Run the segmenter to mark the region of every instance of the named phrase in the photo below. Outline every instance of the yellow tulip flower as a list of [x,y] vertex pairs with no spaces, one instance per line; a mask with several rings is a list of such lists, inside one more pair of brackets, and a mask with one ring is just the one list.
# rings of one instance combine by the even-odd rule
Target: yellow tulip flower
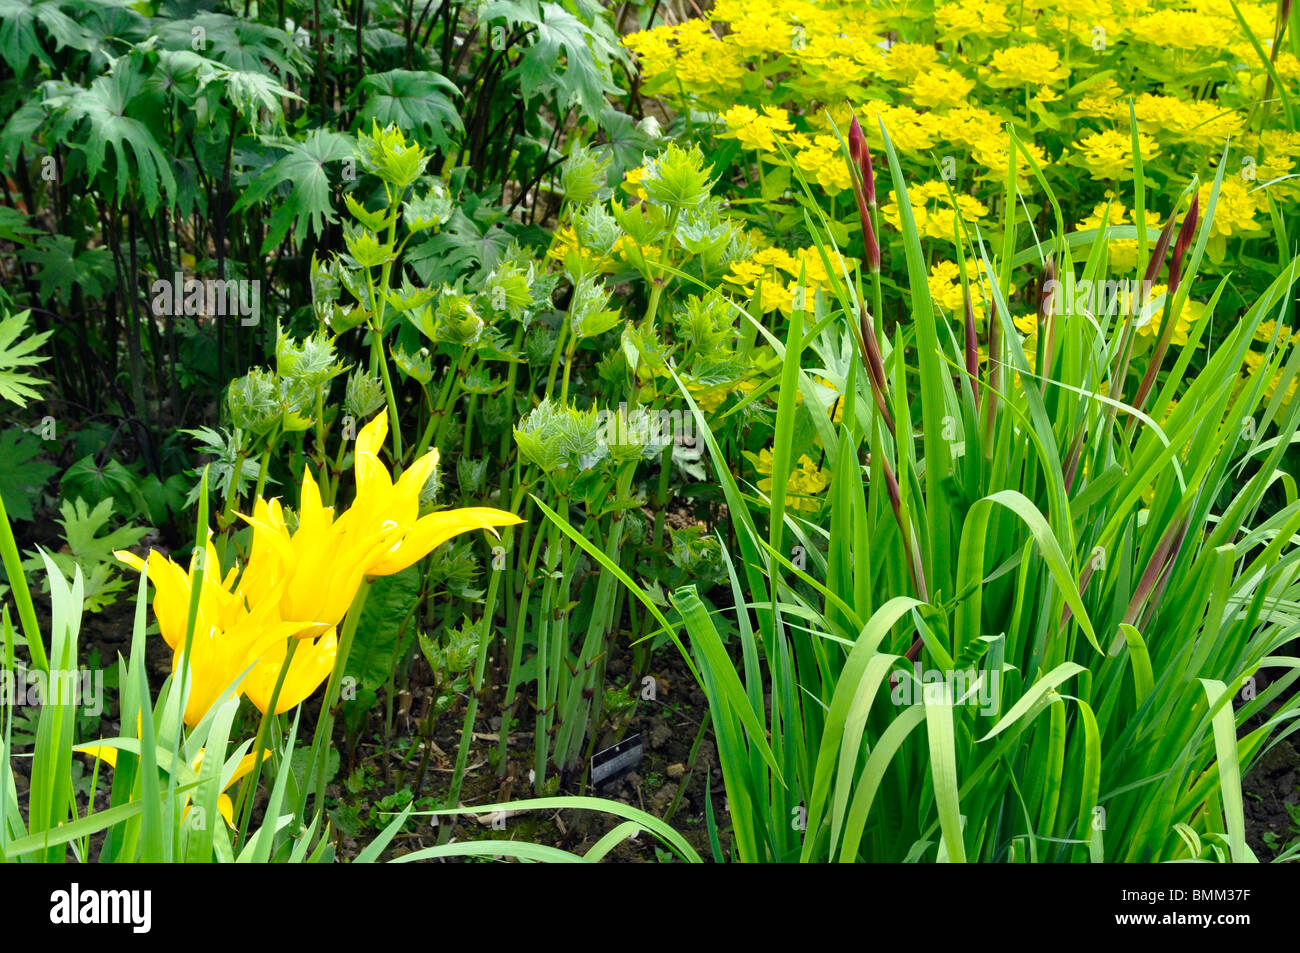
[[[334,508],[323,505],[318,487],[308,470],[304,473],[296,528],[291,533],[279,500],[255,500],[252,516],[240,515],[253,528],[249,560],[241,575],[233,568],[223,578],[214,546],[209,539],[190,656],[189,694],[183,719],[195,726],[225,690],[241,679],[238,690],[265,714],[292,638],[300,640],[278,696],[275,715],[290,710],[314,692],[332,671],[337,659],[336,628],[351,606],[364,578],[398,573],[460,533],[520,523],[519,516],[481,506],[419,515],[421,493],[439,458],[436,448],[425,454],[395,481],[378,457],[387,433],[387,414],[382,411],[357,437],[354,458],[356,497],[352,506],[336,519]],[[138,571],[145,571],[155,588],[154,605],[161,633],[174,652],[173,673],[180,670],[197,561],[192,559],[188,572],[156,552],[146,559],[120,551],[117,557]]]
[[[185,724],[196,725],[226,689],[249,671],[269,651],[280,645],[282,655],[286,640],[298,635],[315,636],[323,627],[279,618],[275,601],[260,602],[250,610],[240,589],[230,590],[235,576],[233,569],[222,581],[218,559],[209,541],[206,560],[210,571],[204,573],[191,646],[187,698],[184,716]],[[184,650],[187,620],[196,560],[192,560],[188,574],[157,552],[151,552],[146,560],[124,551],[117,553],[118,558],[138,571],[145,571],[155,586],[154,609],[163,638],[173,650],[173,675],[178,678]],[[292,703],[296,704],[313,691],[319,681]],[[302,665],[294,664],[290,674],[295,675]],[[293,696],[283,689],[281,701]]]
[[335,626],[341,622],[365,577],[385,576],[400,572],[455,536],[476,529],[488,530],[522,522],[515,514],[487,507],[462,508],[419,516],[421,492],[439,460],[436,448],[415,461],[395,482],[378,456],[387,435],[387,412],[382,410],[358,435],[354,453],[356,496],[352,506],[335,520],[334,508],[322,506],[319,490],[309,471],[304,471],[297,529],[290,534],[279,501],[257,501],[252,517],[241,517],[254,528],[252,552],[242,585],[251,602],[268,597],[270,590],[283,581],[285,587],[280,602],[281,617]]
[[[329,676],[334,666],[337,653],[336,629],[331,628],[316,638],[300,638],[291,663],[278,697],[274,714],[281,714],[292,709],[312,694]],[[265,652],[241,684],[241,690],[264,715],[270,705],[276,682],[288,651],[289,639],[282,639]]]

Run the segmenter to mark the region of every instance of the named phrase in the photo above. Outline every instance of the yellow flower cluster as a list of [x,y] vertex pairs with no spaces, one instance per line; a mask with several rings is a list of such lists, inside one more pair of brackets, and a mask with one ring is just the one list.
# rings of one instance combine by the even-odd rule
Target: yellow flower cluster
[[[1109,129],[1088,134],[1077,143],[1079,150],[1093,178],[1106,180],[1129,179],[1133,177],[1132,137],[1130,133]],[[1147,162],[1159,155],[1159,147],[1153,138],[1143,133],[1138,135],[1143,162]]]
[[[816,497],[829,486],[831,478],[830,471],[820,467],[806,454],[802,454],[788,478],[786,507],[801,512],[814,512],[821,506]],[[757,472],[765,477],[755,484],[761,492],[770,494],[772,490],[772,474],[774,470],[774,462],[772,450],[764,447],[754,460]]]
[[936,7],[935,19],[943,34],[957,38],[971,37],[988,38],[1005,36],[1014,29],[1008,18],[1005,4],[986,0],[971,0],[971,2],[951,3]]
[[[780,311],[787,315],[798,309],[812,310],[817,290],[830,293],[832,282],[816,246],[799,249],[794,255],[777,247],[764,248],[746,259],[732,263],[729,274],[724,279],[748,297],[760,296],[759,305],[763,312]],[[844,258],[845,267],[851,271],[859,264],[854,258]],[[837,274],[837,278],[842,282],[844,276]],[[799,280],[801,275],[804,283],[801,287]]]
[[[1162,334],[1163,321],[1168,308],[1173,303],[1168,298],[1166,285],[1154,284],[1147,299],[1134,321],[1135,349],[1139,351],[1155,344]],[[1190,331],[1204,312],[1204,305],[1188,297],[1179,313],[1170,337],[1170,345],[1181,347],[1188,343]]]
[[[1241,181],[1239,177],[1225,175],[1220,188],[1211,226],[1211,239],[1220,236],[1226,237],[1237,233],[1255,231],[1258,227],[1254,217],[1260,206],[1259,199],[1246,182]],[[1208,181],[1202,185],[1198,194],[1201,208],[1207,210],[1214,182]]]
[[[1077,225],[1076,230],[1081,231],[1099,229],[1105,219],[1108,231],[1115,226],[1130,224],[1125,207],[1122,202],[1113,198],[1109,204],[1109,217],[1107,218],[1107,203],[1098,203],[1091,214],[1084,219]],[[1136,239],[1108,238],[1109,265],[1111,273],[1131,273],[1137,266],[1138,243]],[[1149,236],[1153,241],[1160,228],[1160,222],[1148,211],[1146,224]]]
[[1059,52],[1041,43],[1029,43],[1025,45],[996,50],[992,56],[990,85],[996,87],[1051,85],[1069,76],[1069,69],[1062,65]]
[[[959,268],[956,262],[940,259],[932,265],[927,281],[932,301],[959,322],[964,320],[964,300]],[[986,314],[986,303],[984,278],[979,263],[967,258],[965,266],[977,328],[983,328]],[[1016,287],[1013,283],[1009,292],[1015,295]],[[1018,325],[1021,319],[1015,318]]]
[[919,73],[910,85],[911,98],[916,105],[929,108],[948,106],[954,106],[965,103],[975,85],[975,81],[964,76],[955,70],[945,67],[937,67]]
[[794,127],[784,110],[771,106],[763,106],[761,112],[745,105],[735,105],[721,116],[727,127],[725,136],[737,139],[745,148],[765,152],[777,153],[777,137],[793,132]]
[[[950,192],[949,184],[941,181],[931,181],[908,187],[908,194],[918,232],[921,236],[952,241],[956,236],[956,221],[959,213],[963,222],[974,223],[984,219],[988,214],[988,208],[972,196],[958,192],[954,197]],[[896,229],[900,229],[900,213],[896,194],[891,190],[887,202],[881,206],[881,213],[884,220]]]
[[[1177,96],[1143,93],[1134,98],[1133,109],[1138,121],[1139,131],[1171,141],[1221,147],[1223,140],[1237,136],[1244,127],[1244,117],[1233,110],[1204,100],[1185,100]],[[1092,91],[1079,104],[1079,111],[1086,115],[1116,120],[1127,126],[1129,119],[1129,108],[1127,97],[1111,79]]]
[[746,72],[745,51],[734,44],[723,42],[703,20],[690,19],[683,22],[625,36],[622,41],[637,57],[643,75],[651,78],[671,76],[685,91],[713,95],[739,91]]
[[[1252,379],[1267,371],[1266,355],[1255,351],[1247,351],[1244,357],[1240,387],[1253,382]],[[1300,383],[1300,375],[1296,375],[1289,383],[1279,408],[1278,414],[1287,414],[1296,397],[1297,390]],[[1263,398],[1265,402],[1272,400],[1279,386],[1285,370],[1285,363],[1276,373],[1271,376],[1265,385]]]

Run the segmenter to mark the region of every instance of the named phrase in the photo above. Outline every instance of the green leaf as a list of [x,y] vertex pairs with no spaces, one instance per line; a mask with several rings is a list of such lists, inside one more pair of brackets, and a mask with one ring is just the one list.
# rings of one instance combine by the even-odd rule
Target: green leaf
[[421,132],[417,139],[421,145],[449,152],[453,145],[451,132],[464,133],[464,127],[452,98],[459,94],[456,85],[439,73],[430,71],[412,71],[397,69],[366,76],[359,88],[364,104],[357,118],[364,128],[376,120],[382,127],[393,123],[407,133]]
[[88,297],[101,297],[111,288],[115,278],[114,266],[111,254],[107,248],[87,248],[78,252],[73,238],[66,235],[45,235],[37,242],[36,246],[20,249],[18,255],[21,260],[36,267],[36,277],[40,284],[40,296],[52,300],[71,301],[73,287],[79,287]]
[[152,108],[149,101],[139,96],[145,80],[135,57],[129,54],[115,61],[107,74],[97,77],[88,88],[66,85],[59,87],[63,92],[46,100],[53,114],[52,135],[85,157],[88,174],[93,178],[103,169],[111,170],[116,185],[115,196],[119,202],[137,187],[147,210],[153,211],[162,195],[172,199],[176,193],[176,183],[170,167],[170,161],[144,120]]
[[612,79],[612,63],[622,56],[602,11],[592,11],[592,22],[589,26],[559,4],[499,0],[488,5],[480,16],[480,22],[487,24],[504,16],[512,29],[523,26],[533,37],[510,76],[518,81],[526,103],[539,95],[555,95],[562,108],[578,105],[589,119],[599,119],[606,105],[605,96],[617,91]]
[[154,30],[162,45],[172,50],[187,50],[199,49],[232,70],[266,75],[268,64],[286,79],[297,77],[304,54],[295,46],[292,32],[248,19],[212,12],[201,12],[189,19],[175,20],[159,17],[155,22]]
[[0,428],[0,496],[11,519],[25,521],[33,519],[32,501],[39,496],[47,481],[57,471],[57,467],[46,461],[37,458],[43,452],[40,439],[15,427]]
[[0,0],[0,56],[21,77],[32,58],[47,66],[53,67],[41,37],[47,34],[53,39],[55,51],[64,48],[87,49],[89,41],[86,31],[60,8],[60,0]]
[[[67,551],[42,554],[54,563],[64,575],[72,578],[79,569],[85,581],[85,603],[88,611],[97,612],[113,602],[117,593],[126,587],[127,582],[119,573],[114,551],[128,548],[137,544],[147,531],[145,527],[125,526],[100,535],[112,518],[114,501],[107,497],[92,509],[80,497],[74,502],[64,501],[60,508],[61,517],[56,521],[63,527]],[[23,566],[33,572],[40,570],[43,561],[33,551]]]
[[422,584],[417,567],[411,567],[395,575],[376,579],[373,583],[362,613],[345,674],[356,678],[359,688],[374,690],[384,685],[392,674],[402,647],[409,643],[409,633],[404,634],[403,629],[417,602]]
[[120,513],[129,513],[138,480],[124,465],[114,459],[110,459],[101,467],[96,463],[95,455],[91,454],[77,461],[66,471],[60,481],[60,493],[66,499],[82,498],[97,504],[105,500],[114,501]]
[[35,388],[46,383],[21,371],[48,360],[47,356],[33,354],[49,337],[52,332],[48,331],[24,335],[30,312],[24,311],[0,319],[0,398],[25,407],[28,400],[39,396]]
[[262,254],[271,253],[292,230],[293,241],[301,242],[308,233],[319,237],[326,223],[333,223],[337,219],[331,200],[331,187],[325,164],[355,158],[355,142],[351,136],[321,128],[311,131],[302,142],[280,137],[262,137],[263,145],[284,150],[285,154],[252,181],[231,211],[238,212],[258,205],[274,190],[288,189],[287,195],[269,219],[267,234],[262,245]]

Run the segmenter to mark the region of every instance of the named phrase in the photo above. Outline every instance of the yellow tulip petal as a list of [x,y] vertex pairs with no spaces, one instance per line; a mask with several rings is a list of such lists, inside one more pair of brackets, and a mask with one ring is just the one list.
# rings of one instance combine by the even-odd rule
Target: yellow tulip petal
[[234,830],[235,826],[233,818],[233,805],[230,797],[223,793],[218,795],[218,811],[228,827]]
[[107,763],[112,767],[116,767],[117,754],[119,749],[113,747],[90,744],[85,745],[74,746],[73,751],[85,754],[103,761]]
[[382,408],[371,422],[364,427],[356,438],[355,450],[356,454],[367,454],[375,457],[382,447],[388,431],[387,410]]
[[[228,779],[223,786],[223,790],[228,790],[245,776],[251,772],[256,760],[254,754],[250,753],[243,756]],[[263,750],[263,762],[271,757],[271,750]]]
[[[283,682],[276,706],[275,714],[281,714],[295,707],[308,697],[329,677],[334,665],[337,649],[335,630],[331,629],[316,640],[300,640]],[[287,639],[269,650],[249,673],[242,686],[247,697],[264,715],[270,706],[272,694],[287,652]]]
[[113,551],[115,557],[138,572],[144,571],[146,566],[146,560],[128,551],[122,550]]
[[399,545],[370,567],[369,574],[373,576],[389,575],[405,569],[433,551],[436,547],[458,535],[477,529],[489,530],[494,527],[518,524],[524,522],[517,515],[490,508],[464,508],[430,514],[419,519]]

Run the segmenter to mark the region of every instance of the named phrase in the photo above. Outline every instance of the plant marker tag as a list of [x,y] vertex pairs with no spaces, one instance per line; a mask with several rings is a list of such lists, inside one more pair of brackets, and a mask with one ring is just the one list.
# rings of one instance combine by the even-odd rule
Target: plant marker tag
[[593,755],[591,762],[591,780],[593,785],[600,786],[620,778],[641,762],[645,750],[639,733],[627,738],[608,748]]

